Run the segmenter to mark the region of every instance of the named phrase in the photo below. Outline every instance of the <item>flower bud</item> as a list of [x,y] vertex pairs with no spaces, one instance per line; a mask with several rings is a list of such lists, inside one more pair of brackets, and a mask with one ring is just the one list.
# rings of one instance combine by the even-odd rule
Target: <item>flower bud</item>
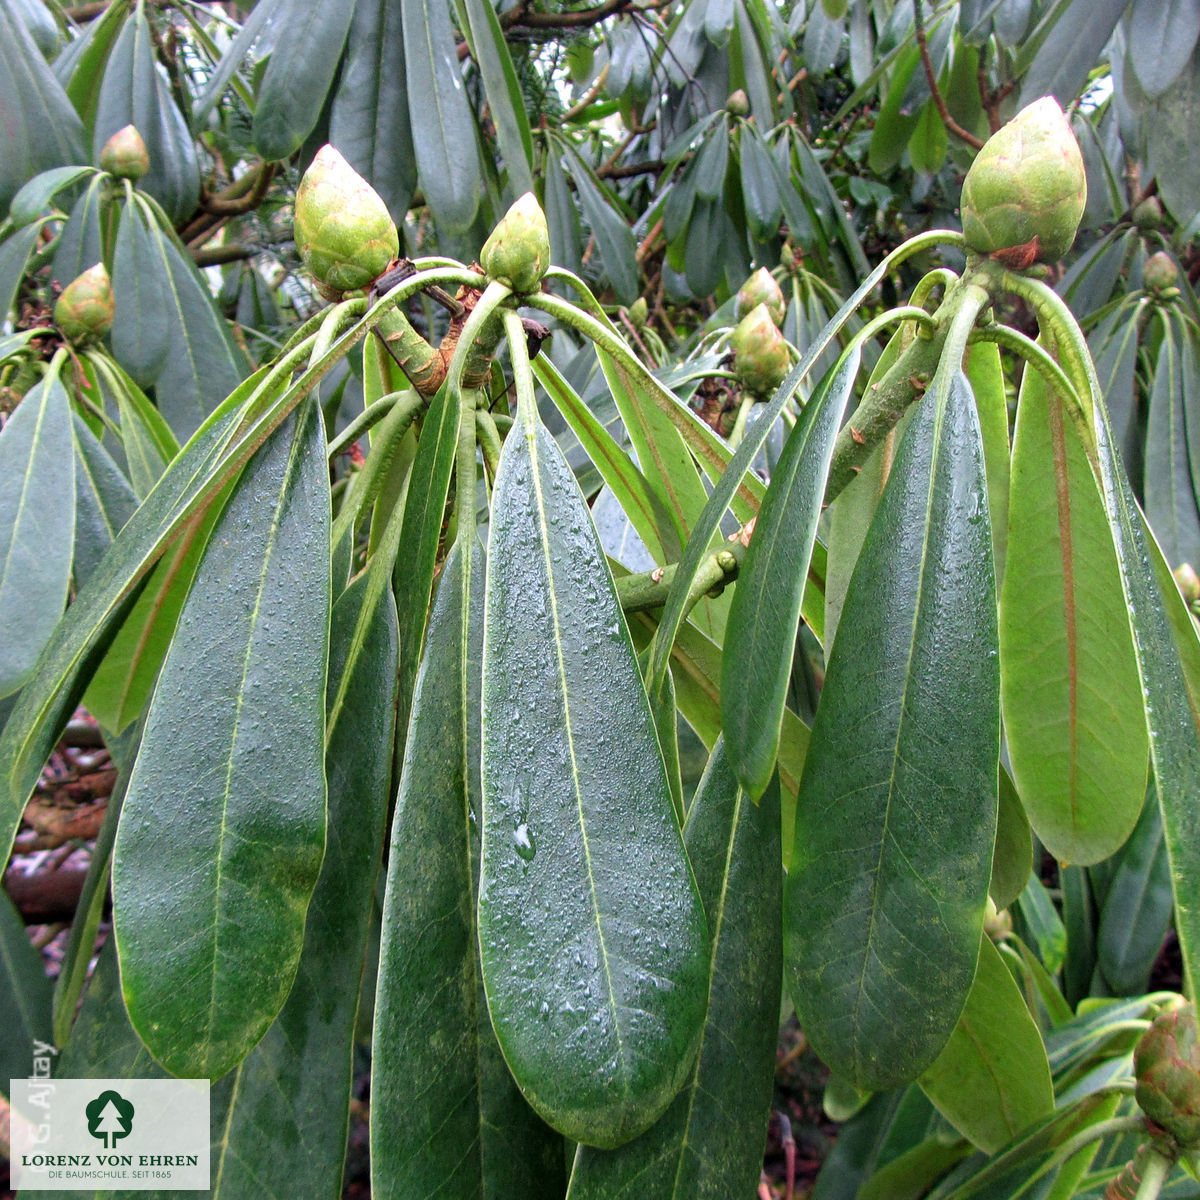
[[744,388],[759,395],[769,395],[778,385],[787,373],[792,361],[785,340],[773,320],[765,304],[760,303],[742,319],[731,335],[731,346],[734,352],[734,373]]
[[545,215],[532,192],[527,192],[514,203],[489,236],[480,254],[480,261],[488,276],[505,284],[518,293],[528,293],[536,290],[550,262],[550,248],[548,227]]
[[625,312],[632,327],[639,330],[645,327],[648,316],[648,304],[644,296],[639,296],[635,301]]
[[1190,606],[1200,600],[1200,577],[1190,563],[1184,562],[1173,571],[1175,580],[1184,599]]
[[737,89],[728,97],[725,107],[727,112],[736,116],[746,116],[750,110],[748,98],[744,89]]
[[1138,203],[1131,214],[1133,222],[1139,230],[1146,232],[1157,229],[1162,225],[1164,215],[1161,203],[1156,196],[1150,196]]
[[1184,1003],[1158,1014],[1135,1048],[1134,1059],[1137,1103],[1148,1118],[1172,1136],[1181,1147],[1188,1149],[1200,1146],[1200,1045],[1195,1008],[1190,1004]]
[[100,168],[115,176],[135,180],[147,174],[150,169],[149,153],[145,143],[135,126],[129,124],[116,131],[106,142],[100,152],[99,162]]
[[54,305],[53,314],[54,322],[63,336],[72,342],[78,343],[99,339],[109,332],[113,323],[115,307],[109,274],[103,263],[97,263],[79,276],[66,287]]
[[1056,262],[1072,245],[1086,202],[1086,175],[1079,146],[1061,109],[1053,98],[1045,97],[1027,107],[988,140],[970,168],[963,185],[961,203],[963,230],[968,246],[977,253],[992,256],[1013,269],[1024,269],[1036,262]]
[[1012,916],[1008,910],[998,910],[993,899],[988,895],[984,919],[984,932],[994,942],[1002,941],[1011,935],[1013,930]]
[[300,182],[295,201],[294,232],[297,249],[323,295],[336,300],[343,292],[364,288],[382,274],[399,253],[398,231],[381,197],[350,165],[335,148],[327,144],[318,152]]
[[1162,296],[1169,290],[1174,290],[1176,295],[1178,292],[1175,286],[1178,281],[1178,269],[1173,259],[1164,251],[1159,251],[1148,258],[1143,268],[1142,282],[1145,289],[1153,295]]
[[738,319],[742,319],[760,304],[765,304],[772,319],[777,327],[782,327],[786,309],[786,305],[781,288],[769,271],[764,267],[754,272],[743,284],[736,297],[735,312]]

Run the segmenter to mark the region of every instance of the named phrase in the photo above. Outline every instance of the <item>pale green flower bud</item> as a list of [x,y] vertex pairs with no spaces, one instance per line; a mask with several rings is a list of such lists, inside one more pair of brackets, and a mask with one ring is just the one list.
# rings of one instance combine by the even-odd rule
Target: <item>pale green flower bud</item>
[[550,263],[549,231],[545,215],[532,192],[527,192],[514,203],[489,236],[480,254],[480,261],[489,277],[505,284],[518,293],[529,293],[536,290]]
[[732,333],[730,341],[734,354],[734,373],[743,387],[756,394],[766,396],[774,390],[786,375],[791,364],[790,356],[785,340],[773,320],[765,304],[760,304],[744,317]]
[[760,304],[765,304],[772,319],[777,327],[782,327],[786,311],[786,305],[783,293],[778,283],[766,268],[762,266],[744,282],[736,297],[735,310],[737,318],[741,320]]
[[75,343],[97,340],[109,332],[113,323],[115,306],[109,273],[103,263],[97,263],[79,276],[66,287],[54,305],[53,314],[54,322],[64,337]]
[[150,158],[145,142],[136,128],[130,123],[117,131],[105,142],[100,154],[99,164],[102,169],[117,177],[137,180],[150,171]]

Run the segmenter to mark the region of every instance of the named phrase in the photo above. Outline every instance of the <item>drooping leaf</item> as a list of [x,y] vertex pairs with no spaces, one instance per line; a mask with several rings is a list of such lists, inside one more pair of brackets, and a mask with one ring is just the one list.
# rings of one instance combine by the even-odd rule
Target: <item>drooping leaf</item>
[[1144,798],[1147,745],[1132,634],[1121,592],[1116,554],[1103,502],[1077,430],[1062,400],[1048,390],[1040,373],[1027,368],[1019,399],[1014,442],[1006,572],[1000,600],[1001,673],[1005,726],[1014,780],[1035,832],[1055,857],[1074,864],[1097,862],[1115,851],[1133,829]]
[[741,125],[739,162],[741,187],[747,222],[751,233],[757,239],[765,241],[777,235],[783,208],[780,188],[773,157],[754,125]]
[[10,218],[16,226],[23,226],[35,220],[54,197],[80,179],[93,173],[93,168],[88,166],[68,165],[47,170],[35,176],[23,185],[13,198],[9,211]]
[[[480,979],[474,908],[474,878],[479,848],[478,700],[483,608],[483,554],[477,547],[467,571],[461,544],[456,544],[442,572],[417,683],[391,837],[374,1029],[371,1121],[373,1194],[403,1200],[435,1196],[468,1200],[487,1195],[501,1200],[548,1199],[562,1194],[559,1141],[526,1105],[503,1063],[489,1020]],[[414,1080],[429,1084],[414,1090]]]
[[11,235],[0,246],[0,313],[7,317],[13,306],[30,257],[40,233],[40,224],[31,224]]
[[770,983],[781,976],[781,892],[778,791],[773,785],[756,805],[740,790],[721,742],[712,757],[688,814],[685,839],[712,935],[705,1030],[694,1069],[663,1117],[642,1136],[611,1152],[579,1147],[568,1193],[569,1200],[602,1200],[630,1192],[671,1200],[702,1196],[749,1196],[759,1175],[773,1078],[779,991]]
[[620,212],[615,208],[590,170],[574,151],[567,154],[571,179],[575,184],[578,204],[596,239],[596,246],[605,276],[611,284],[619,301],[627,305],[633,303],[638,294],[638,278],[635,260],[636,242],[633,232]]
[[1021,99],[1024,106],[1043,96],[1054,96],[1064,106],[1072,102],[1086,81],[1087,76],[1112,34],[1129,0],[1072,0],[1059,6],[1054,15],[1054,21],[1040,45],[1027,44],[1027,49],[1034,50],[1034,55],[1021,82]]
[[335,1200],[340,1197],[353,1084],[354,1035],[368,924],[380,858],[389,794],[396,674],[396,614],[389,589],[384,589],[371,614],[363,609],[373,601],[363,576],[345,590],[333,608],[327,709],[342,680],[343,700],[327,731],[325,763],[329,786],[327,849],[309,909],[296,981],[278,1018],[234,1074],[234,1100],[225,1121],[214,1168],[213,1196],[226,1200],[296,1193]]
[[0,212],[5,210],[20,187],[42,171],[55,167],[86,162],[82,123],[27,27],[10,5],[0,6],[0,127],[5,131],[5,152],[0,158]]
[[16,692],[26,680],[61,616],[67,601],[75,533],[75,493],[72,421],[66,392],[56,372],[28,392],[0,433],[0,629],[0,697]]
[[1033,866],[1033,846],[1031,829],[1015,787],[1007,770],[1002,765],[999,777],[997,828],[989,887],[989,894],[999,910],[1005,909],[1014,903],[1024,890]]
[[143,7],[140,3],[123,25],[109,56],[99,93],[92,142],[93,160],[98,160],[99,153],[112,134],[130,124],[135,126],[146,144],[150,160],[150,171],[139,182],[139,187],[155,198],[174,222],[191,216],[200,196],[200,172],[193,135],[156,63],[152,29]]
[[97,174],[75,202],[61,231],[56,245],[53,263],[54,277],[64,285],[104,258],[100,226],[100,213],[104,192],[104,179]]
[[260,154],[267,160],[285,159],[298,150],[317,124],[340,59],[354,13],[355,0],[332,0],[314,5],[303,0],[285,0],[274,26],[278,33],[259,91],[254,117],[253,141]]
[[52,67],[56,77],[63,86],[72,105],[82,119],[85,143],[89,145],[95,122],[105,65],[129,11],[131,0],[114,0],[97,19],[87,23],[78,37],[71,40],[54,60]]
[[932,387],[908,427],[854,573],[812,734],[798,801],[795,844],[785,900],[787,977],[805,1033],[830,1066],[859,1087],[890,1087],[915,1077],[937,1057],[954,1028],[974,975],[995,830],[999,718],[994,589],[982,450],[973,397],[965,377],[955,372],[941,395]]
[[856,347],[808,401],[787,442],[760,511],[735,590],[726,637],[722,673],[722,714],[729,756],[742,786],[754,798],[761,794],[773,772],[805,586],[835,440],[861,359]]
[[598,539],[568,465],[535,415],[521,415],[508,436],[494,490],[485,609],[483,708],[484,828],[479,907],[481,957],[489,1009],[505,1059],[530,1103],[556,1128],[587,1144],[612,1147],[644,1131],[665,1109],[686,1077],[702,1029],[707,941],[704,916],[685,854],[641,676]]
[[940,171],[946,160],[949,143],[947,129],[932,99],[927,101],[909,138],[908,147],[911,164],[915,171],[933,175]]
[[1054,1092],[1041,1035],[1012,976],[992,942],[985,936],[981,943],[978,968],[962,1014],[947,1045],[919,1080],[923,1091],[946,1118],[976,1146],[992,1154],[1025,1129],[1054,1112]]
[[442,0],[400,0],[410,112],[422,115],[411,124],[419,180],[426,200],[439,226],[452,233],[464,232],[473,222],[478,206],[481,181],[474,122],[468,103],[456,51],[449,6]]
[[[132,1023],[155,1057],[176,1074],[219,1077],[241,1061],[274,1020],[292,986],[303,940],[305,914],[316,882],[325,840],[324,695],[330,597],[329,485],[319,413],[311,399],[270,438],[243,474],[211,537],[159,676],[123,811],[113,860],[114,911],[123,986]],[[197,708],[193,685],[202,673],[212,702]],[[162,803],[170,795],[175,819],[163,820]]]
[[263,31],[271,26],[284,0],[261,0],[252,9],[207,78],[204,89],[193,108],[192,119],[195,125],[200,126],[221,98],[230,82],[235,76],[247,53]]
[[3,1073],[0,1094],[9,1097],[9,1080],[30,1077],[33,1056],[47,1057],[49,1049],[38,1050],[39,1043],[45,1047],[52,1046],[51,1011],[52,986],[39,952],[32,944],[24,920],[7,894],[0,894],[0,996],[7,1018],[8,1029],[0,1048],[0,1069]]
[[137,506],[138,500],[129,483],[112,458],[81,419],[77,415],[74,421],[75,451],[76,521],[72,571],[76,589],[81,587]]
[[400,3],[396,0],[356,0],[347,43],[347,50],[330,109],[330,141],[382,197],[390,212],[398,219],[408,209],[418,178],[411,131],[412,120],[407,89]]
[[1126,19],[1129,59],[1147,96],[1154,100],[1169,87],[1185,67],[1200,36],[1200,4],[1195,0],[1134,0]]
[[1002,583],[1006,557],[1011,481],[1011,449],[1009,441],[1009,418],[1005,379],[998,346],[994,343],[981,341],[969,347],[965,368],[976,402],[983,440],[988,490],[989,513],[991,520],[993,556],[998,587]]
[[140,205],[130,203],[122,207],[114,250],[112,282],[115,310],[110,339],[114,356],[141,387],[151,386],[159,375],[169,352],[176,352],[171,343],[171,315],[167,305],[168,280],[165,276],[162,254],[157,244],[157,234],[148,229]]

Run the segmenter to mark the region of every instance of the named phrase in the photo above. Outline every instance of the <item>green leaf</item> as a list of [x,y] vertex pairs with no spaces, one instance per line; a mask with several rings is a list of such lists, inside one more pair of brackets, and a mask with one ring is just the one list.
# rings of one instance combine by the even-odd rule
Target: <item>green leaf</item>
[[728,624],[722,672],[722,717],[731,760],[742,787],[755,799],[763,792],[774,768],[794,646],[800,622],[802,600],[835,441],[861,360],[857,347],[850,352],[807,403],[789,438],[772,476],[736,586]]
[[[1026,105],[1043,96],[1055,96],[1063,107],[1074,101],[1114,30],[1129,0],[1071,0],[1054,11],[1047,33],[1038,45],[1033,39],[1027,41],[1023,51],[1034,53],[1021,84],[1021,104]],[[1018,62],[1018,70],[1026,65]]]
[[907,143],[912,166],[915,171],[931,175],[937,174],[945,163],[948,150],[948,133],[933,99],[927,101]]
[[153,34],[141,3],[124,24],[108,58],[98,98],[92,141],[93,160],[97,161],[107,139],[126,125],[133,124],[141,135],[149,152],[150,170],[137,184],[157,201],[173,221],[182,221],[194,212],[200,195],[200,170],[193,136],[156,62]]
[[1051,974],[1057,974],[1063,965],[1066,953],[1066,933],[1061,919],[1046,889],[1036,874],[1031,874],[1017,902],[1023,920],[1031,942],[1046,970]]
[[1027,368],[1021,390],[1014,439],[1007,561],[1000,606],[1002,700],[1013,777],[1034,830],[1053,856],[1076,865],[1097,862],[1116,851],[1134,827],[1144,799],[1147,743],[1134,650],[1108,518],[1084,448],[1060,398],[1048,392],[1042,374]]
[[195,126],[201,127],[209,113],[221,98],[229,84],[235,77],[247,54],[263,30],[269,28],[284,0],[260,0],[249,12],[237,33],[214,66],[205,83],[204,88],[192,110],[192,121]]
[[[114,857],[114,910],[123,986],[132,1023],[157,1059],[176,1074],[219,1077],[243,1059],[278,1014],[294,981],[307,911],[322,857],[325,833],[324,694],[329,612],[329,485],[319,413],[311,399],[269,439],[247,468],[217,524],[191,589],[157,684],[124,806]],[[202,675],[213,702],[197,707],[194,686]],[[163,819],[162,798],[171,797],[171,819]]]
[[7,209],[11,200],[25,183],[49,168],[86,162],[82,123],[23,21],[9,5],[0,5],[0,126],[5,132],[5,152],[0,158],[0,212]]
[[953,1126],[982,1150],[993,1154],[1026,1128],[1054,1113],[1054,1092],[1042,1039],[1017,985],[992,942],[985,936],[981,943],[978,968],[962,1014],[946,1047],[919,1079],[922,1090]]
[[577,273],[581,269],[582,239],[578,213],[566,174],[562,167],[562,155],[556,152],[548,154],[544,170],[544,188],[543,205],[548,223],[551,246],[551,262]]
[[273,26],[279,31],[259,90],[253,125],[253,143],[266,160],[285,159],[295,152],[315,128],[340,61],[354,13],[355,0],[331,0],[315,5],[303,0],[285,0]]
[[54,197],[80,179],[95,172],[93,167],[69,165],[50,169],[37,175],[22,186],[13,199],[9,211],[9,217],[17,227],[24,226],[35,220],[43,211]]
[[345,57],[330,110],[330,140],[380,195],[391,213],[398,217],[407,211],[417,183],[417,169],[412,137],[401,22],[401,7],[398,0],[356,0]]
[[571,472],[548,432],[521,415],[507,437],[494,490],[485,607],[483,698],[484,829],[479,908],[481,956],[489,1009],[505,1059],[530,1103],[554,1126],[579,1141],[610,1148],[642,1132],[663,1112],[684,1081],[702,1031],[707,940],[704,915],[672,810],[669,788],[638,666],[597,535]]
[[51,1005],[52,987],[39,952],[32,944],[24,921],[7,894],[0,894],[0,998],[6,1015],[7,1032],[0,1049],[1,1095],[9,1096],[9,1080],[30,1077],[34,1056],[45,1057],[53,1043],[51,1029]]
[[95,123],[105,64],[129,12],[130,0],[114,0],[97,19],[87,23],[80,35],[69,42],[54,61],[52,68],[76,112],[82,117],[85,140],[90,141]]
[[577,201],[585,219],[592,230],[604,274],[612,286],[619,302],[626,305],[632,304],[638,295],[638,274],[636,262],[636,239],[624,216],[616,209],[590,169],[574,151],[570,149],[566,157],[571,178],[575,185]]
[[215,1156],[212,1194],[225,1200],[294,1193],[339,1200],[353,1086],[354,1036],[367,935],[388,807],[396,682],[397,629],[394,602],[387,588],[373,604],[366,576],[347,587],[333,608],[327,710],[343,680],[343,700],[327,731],[325,766],[329,783],[328,846],[309,909],[296,981],[276,1022],[235,1072],[234,1094]]
[[744,123],[740,128],[739,154],[740,180],[747,224],[752,236],[758,241],[767,241],[777,236],[783,209],[780,186],[774,159],[755,127]]
[[1152,790],[1136,827],[1118,857],[1101,911],[1097,933],[1097,961],[1105,980],[1117,995],[1134,995],[1148,990],[1151,971],[1161,949],[1170,924],[1173,902],[1169,864],[1163,835],[1162,818],[1156,797]]
[[757,806],[740,790],[721,742],[711,758],[688,815],[685,840],[712,933],[706,1021],[699,1054],[689,1079],[664,1115],[647,1133],[612,1152],[579,1147],[568,1193],[569,1200],[604,1200],[624,1193],[674,1200],[699,1196],[751,1196],[761,1170],[762,1150],[773,1087],[776,1030],[782,962],[779,798],[777,785],[768,789]]
[[920,55],[918,46],[914,45],[901,55],[893,72],[884,101],[873,127],[869,149],[869,165],[877,175],[886,175],[900,163],[906,146],[919,120],[918,112],[905,110],[903,104],[909,83],[915,72],[920,69]]
[[420,117],[411,123],[419,179],[424,196],[438,225],[451,234],[469,229],[478,209],[481,176],[474,120],[467,99],[450,19],[450,6],[443,0],[397,0],[401,5],[409,110]]
[[1033,865],[1033,846],[1030,825],[1008,770],[1002,766],[999,775],[999,797],[996,840],[994,848],[989,893],[997,908],[1003,910],[1015,902],[1026,886]]
[[67,602],[75,529],[75,488],[71,414],[65,389],[55,371],[27,393],[0,433],[0,627],[5,631],[0,643],[0,697],[16,692],[28,678],[42,650],[50,638]]
[[794,856],[785,899],[785,944],[789,985],[803,1026],[818,1054],[856,1086],[878,1089],[908,1081],[930,1065],[951,1035],[974,975],[995,830],[999,720],[994,591],[982,452],[974,402],[966,378],[955,372],[941,395],[932,387],[909,425],[851,581],[841,626],[843,632],[831,656],[798,799]]
[[373,1194],[415,1200],[424,1197],[521,1199],[561,1196],[561,1143],[525,1103],[505,1067],[491,1029],[481,985],[474,915],[474,872],[479,850],[479,668],[482,636],[483,554],[477,543],[466,571],[462,544],[457,542],[443,569],[418,677],[391,835],[374,1027],[371,1120]]
[[1002,583],[1006,556],[1010,498],[1011,452],[1009,441],[1009,416],[1005,377],[998,346],[989,342],[979,342],[969,347],[965,369],[975,398],[983,439],[995,572],[998,584]]
[[125,476],[82,419],[76,416],[74,421],[75,453],[76,520],[72,571],[76,590],[81,587],[138,505],[138,500]]
[[0,315],[6,318],[12,310],[31,255],[41,232],[41,223],[26,226],[9,237],[0,246]]
[[100,226],[100,210],[105,197],[105,179],[97,173],[73,207],[56,243],[53,264],[54,277],[62,281],[70,282],[104,257]]
[[155,232],[148,228],[140,206],[129,202],[122,209],[118,225],[113,260],[112,286],[115,311],[110,340],[114,356],[141,387],[151,386],[163,369],[168,353],[176,350],[171,344],[171,314],[167,306],[169,283]]
[[494,125],[503,163],[508,173],[506,197],[512,200],[533,189],[533,177],[530,168],[533,152],[532,136],[520,84],[494,7],[490,0],[465,0],[465,10],[469,26],[471,51],[481,76],[486,100]]
[[1200,33],[1200,2],[1196,0],[1134,0],[1126,18],[1126,35],[1128,39],[1128,60],[1132,65],[1148,98],[1157,98],[1171,85],[1188,63]]

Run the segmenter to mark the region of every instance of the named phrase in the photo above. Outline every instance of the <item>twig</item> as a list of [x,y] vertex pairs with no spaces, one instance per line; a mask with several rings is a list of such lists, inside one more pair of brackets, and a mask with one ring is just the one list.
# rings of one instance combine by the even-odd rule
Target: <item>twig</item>
[[608,62],[603,67],[593,83],[574,105],[563,114],[561,122],[565,124],[574,120],[584,112],[595,101],[606,81],[612,64]]
[[265,196],[271,180],[275,174],[276,164],[264,162],[248,171],[219,193],[201,197],[200,206],[206,212],[214,215],[227,216],[241,215],[258,207]]
[[923,18],[922,0],[917,0],[914,6],[916,33],[921,59],[934,102],[943,124],[948,131],[976,149],[981,149],[984,144],[983,140],[961,126],[950,113],[938,86],[929,52]]
[[253,258],[261,252],[262,247],[251,244],[231,243],[224,245],[192,250],[192,259],[198,267],[210,267]]

